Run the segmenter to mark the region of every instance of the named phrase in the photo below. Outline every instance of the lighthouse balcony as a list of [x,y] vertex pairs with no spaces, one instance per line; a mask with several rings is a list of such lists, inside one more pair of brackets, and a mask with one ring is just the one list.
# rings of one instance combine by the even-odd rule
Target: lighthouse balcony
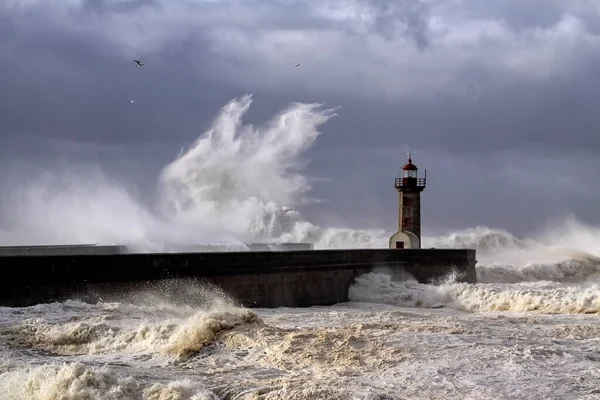
[[426,185],[426,178],[395,178],[395,188],[398,189],[404,187],[411,187],[424,188]]

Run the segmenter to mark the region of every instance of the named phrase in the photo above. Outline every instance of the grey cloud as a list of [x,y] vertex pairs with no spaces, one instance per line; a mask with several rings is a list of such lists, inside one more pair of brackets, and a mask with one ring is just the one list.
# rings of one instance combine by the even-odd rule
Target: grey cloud
[[[185,48],[165,49],[161,54],[163,61],[149,64],[142,70],[135,68],[132,59],[113,54],[106,50],[106,43],[95,41],[93,37],[84,35],[76,36],[56,30],[50,35],[29,34],[21,29],[18,33],[19,43],[3,57],[4,79],[0,80],[0,92],[7,94],[0,97],[0,110],[4,134],[38,134],[43,131],[45,135],[75,138],[82,140],[110,141],[153,140],[196,130],[198,120],[207,120],[217,111],[219,106],[239,93],[220,85],[216,85],[207,80],[200,82],[189,79],[191,65],[186,65]],[[194,39],[193,46],[198,50],[203,47],[203,42]],[[207,103],[206,99],[219,90],[213,100]],[[166,64],[165,59],[175,60],[172,65]]]
[[139,0],[119,1],[117,2],[109,0],[84,0],[82,4],[82,9],[85,11],[91,10],[98,13],[130,13],[138,10],[143,7],[160,4],[157,0]]
[[404,0],[382,0],[377,2],[367,1],[362,2],[366,10],[373,16],[372,20],[365,21],[367,25],[371,27],[371,31],[376,33],[387,40],[392,41],[396,40],[405,36],[413,40],[416,45],[419,49],[424,49],[429,45],[428,34],[428,21],[430,14],[428,6],[423,2]]
[[586,0],[575,2],[568,0],[556,0],[544,2],[543,6],[535,2],[523,2],[508,0],[498,0],[491,2],[484,2],[470,1],[464,10],[472,17],[483,17],[493,20],[501,20],[517,31],[526,31],[532,27],[549,28],[553,26],[560,18],[566,14],[575,15],[586,23],[586,25],[593,33],[598,34],[600,25],[598,16],[599,12],[597,4],[594,0]]

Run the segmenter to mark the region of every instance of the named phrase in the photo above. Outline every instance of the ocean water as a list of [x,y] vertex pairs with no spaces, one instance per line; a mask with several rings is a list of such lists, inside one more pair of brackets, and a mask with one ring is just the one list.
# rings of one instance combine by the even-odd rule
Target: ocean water
[[0,308],[0,399],[146,399],[150,400],[251,399],[600,399],[600,291],[597,276],[600,261],[591,258],[518,268],[478,265],[479,284],[471,285],[449,281],[439,286],[422,285],[412,281],[393,282],[384,270],[361,276],[350,289],[350,302],[327,307],[260,309],[248,309],[237,306],[235,301],[189,283],[176,303],[157,292],[133,293],[124,301],[93,304],[72,301],[21,308]]
[[[500,230],[480,227],[423,239],[423,247],[470,247],[478,249],[477,285],[455,283],[450,275],[440,286],[422,285],[410,280],[393,282],[383,268],[358,278],[349,291],[350,302],[327,307],[262,309],[245,309],[234,300],[190,282],[180,287],[178,299],[168,298],[159,289],[131,293],[120,301],[88,304],[73,300],[24,308],[0,308],[0,400],[76,400],[99,399],[140,400],[275,399],[600,399],[600,229],[567,219],[525,239]],[[301,174],[301,155],[320,136],[317,128],[335,114],[314,104],[293,104],[262,127],[244,126],[241,119],[252,103],[248,96],[227,103],[206,133],[162,170],[153,204],[144,203],[122,185],[97,170],[55,170],[14,182],[0,214],[0,244],[53,244],[76,243],[124,244],[138,251],[163,251],[174,245],[201,244],[221,250],[243,250],[245,241],[311,241],[317,248],[386,247],[390,233],[382,229],[361,230],[318,226],[303,220],[293,206],[307,200],[311,181]]]

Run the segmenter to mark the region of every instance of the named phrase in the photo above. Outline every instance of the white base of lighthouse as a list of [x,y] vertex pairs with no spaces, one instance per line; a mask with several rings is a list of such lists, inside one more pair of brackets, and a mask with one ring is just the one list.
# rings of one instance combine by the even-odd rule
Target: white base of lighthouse
[[402,232],[397,232],[392,235],[389,240],[389,249],[420,249],[420,240],[416,235],[409,231],[400,231]]

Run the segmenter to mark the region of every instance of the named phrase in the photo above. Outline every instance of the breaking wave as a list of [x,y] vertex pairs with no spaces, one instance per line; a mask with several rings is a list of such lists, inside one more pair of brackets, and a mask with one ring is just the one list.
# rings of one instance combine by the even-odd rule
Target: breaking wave
[[417,307],[432,308],[447,307],[470,312],[501,311],[530,312],[538,312],[546,314],[565,314],[570,313],[587,314],[600,312],[600,286],[598,281],[582,285],[564,285],[557,283],[542,281],[508,285],[483,283],[475,285],[460,283],[447,283],[437,286],[420,284],[413,281],[394,282],[389,275],[371,273],[357,278],[356,282],[350,289],[349,296],[352,301],[390,304],[407,307]]
[[[97,306],[75,301],[69,301],[65,303],[43,304],[31,308],[32,312],[40,309],[40,315],[22,320],[19,312],[12,316],[13,309],[4,308],[0,315],[2,321],[20,321],[0,331],[7,345],[14,348],[25,347],[44,351],[54,355],[72,355],[141,354],[172,357],[182,359],[194,354],[209,346],[224,332],[246,324],[260,323],[255,313],[249,309],[236,305],[235,301],[218,290],[187,283],[178,286],[188,305],[180,304],[158,288],[133,293],[122,302],[101,303]],[[136,315],[144,319],[136,326],[118,324],[117,318],[126,315]],[[202,292],[195,302],[188,295],[192,292]],[[64,320],[64,315],[72,314],[68,320]]]
[[600,313],[600,250],[597,245],[600,241],[600,229],[582,223],[573,218],[567,218],[533,235],[519,238],[505,231],[478,227],[423,240],[427,247],[476,248],[478,261],[476,268],[478,285],[455,283],[450,275],[445,283],[437,286],[419,284],[415,281],[395,281],[386,273],[373,273],[358,277],[349,294],[352,301],[381,303],[412,307],[448,307],[470,312],[500,311],[537,312],[548,314],[581,313]]

